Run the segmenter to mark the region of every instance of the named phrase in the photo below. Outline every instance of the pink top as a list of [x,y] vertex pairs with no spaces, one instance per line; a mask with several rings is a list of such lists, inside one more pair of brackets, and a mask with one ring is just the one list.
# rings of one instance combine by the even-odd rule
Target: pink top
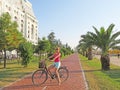
[[[60,62],[60,53],[55,53],[54,56],[55,59],[54,62]],[[56,59],[56,57],[57,57],[57,58]]]

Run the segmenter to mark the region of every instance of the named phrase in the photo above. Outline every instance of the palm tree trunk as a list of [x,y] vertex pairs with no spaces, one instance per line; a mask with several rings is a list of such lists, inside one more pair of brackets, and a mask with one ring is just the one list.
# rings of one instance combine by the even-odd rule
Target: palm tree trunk
[[101,60],[100,58],[101,62],[101,69],[104,70],[110,70],[110,59],[108,55],[101,55]]
[[89,47],[88,50],[88,60],[92,60],[93,59],[92,54],[92,47]]
[[88,57],[88,52],[86,50],[86,57]]

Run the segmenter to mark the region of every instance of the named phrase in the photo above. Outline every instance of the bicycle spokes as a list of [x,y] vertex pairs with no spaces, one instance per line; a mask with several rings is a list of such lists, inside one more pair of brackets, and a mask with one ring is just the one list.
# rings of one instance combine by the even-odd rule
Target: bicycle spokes
[[69,73],[68,75],[68,70],[65,68],[60,68],[59,70],[59,74],[61,81],[62,82],[63,82],[68,79]]
[[34,85],[40,85],[44,83],[47,79],[47,73],[45,71],[41,70],[37,70],[37,71],[33,73],[32,77],[32,81]]

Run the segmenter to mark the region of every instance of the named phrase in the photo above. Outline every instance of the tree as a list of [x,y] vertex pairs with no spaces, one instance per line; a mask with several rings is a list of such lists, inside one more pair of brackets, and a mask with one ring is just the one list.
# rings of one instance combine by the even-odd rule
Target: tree
[[100,57],[101,63],[101,69],[104,70],[109,70],[110,68],[110,59],[108,53],[109,49],[112,48],[116,47],[120,42],[120,39],[118,39],[119,34],[120,36],[120,31],[119,31],[115,33],[112,32],[115,25],[113,24],[111,24],[105,31],[104,27],[101,27],[100,30],[99,30],[93,26],[93,27],[95,31],[95,33],[91,32],[87,32],[89,33],[89,41],[94,45],[95,45],[102,50],[101,59]]
[[0,30],[0,36],[1,34],[0,39],[1,37],[0,42],[0,46],[3,51],[4,49],[4,68],[6,68],[6,50],[7,46],[6,33],[10,26],[11,22],[10,19],[12,18],[7,14],[2,14],[2,16],[0,18],[0,27],[1,25]]
[[21,64],[25,67],[27,67],[27,66],[31,59],[33,55],[33,51],[32,44],[29,42],[23,42],[25,43],[21,43],[19,47],[19,51],[21,52],[22,62]]
[[[38,44],[36,49],[37,51],[40,55],[41,56],[41,54],[43,54],[47,53],[50,49],[50,43],[48,39],[47,41],[44,37],[43,39],[38,41]],[[40,58],[41,58],[41,57],[40,57]]]
[[88,33],[85,35],[81,35],[81,39],[82,38],[79,42],[80,45],[78,45],[82,47],[81,48],[83,53],[86,52],[86,56],[88,57],[88,60],[92,60],[93,56],[92,58],[92,43],[90,42]]
[[87,56],[87,54],[86,43],[83,43],[79,42],[79,45],[77,47],[77,52],[78,52],[84,56],[88,57]]
[[51,41],[49,42],[53,44],[55,40],[55,34],[56,33],[52,32],[48,35],[48,40]]
[[11,18],[11,16],[7,13],[3,13],[0,18],[0,27],[1,25],[0,30],[0,49],[3,50],[4,50],[4,68],[6,68],[6,50],[12,48],[16,48],[20,45],[19,44],[23,39],[22,35],[19,33],[18,32],[17,28],[18,26],[16,22],[14,20],[12,23]]
[[52,32],[48,35],[48,39],[50,43],[50,48],[49,55],[51,55],[53,53],[56,46],[55,34],[56,33]]
[[69,44],[63,45],[62,42],[61,43],[60,39],[55,39],[55,34],[56,33],[52,32],[48,35],[48,39],[50,43],[51,48],[50,46],[50,50],[49,54],[51,55],[54,51],[55,47],[59,46],[61,48],[61,52],[63,55],[67,55],[73,53],[73,51],[70,47],[70,46],[67,45]]
[[17,29],[18,26],[16,22],[12,22],[9,30],[7,30],[6,34],[7,32],[6,39],[8,43],[8,48],[13,48],[14,49],[19,47],[19,44],[25,41],[27,41],[23,38],[22,33],[20,33]]

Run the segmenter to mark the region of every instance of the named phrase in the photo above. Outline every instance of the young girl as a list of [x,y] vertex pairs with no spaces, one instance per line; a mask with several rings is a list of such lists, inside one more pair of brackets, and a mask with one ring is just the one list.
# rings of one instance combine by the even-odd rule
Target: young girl
[[55,72],[58,78],[58,82],[60,86],[61,82],[60,77],[58,71],[58,70],[60,67],[61,66],[60,57],[61,56],[60,49],[58,46],[55,50],[55,53],[51,56],[48,58],[53,58],[52,62],[53,60],[54,62],[49,68],[48,66],[48,71],[51,71],[49,70],[54,69]]

